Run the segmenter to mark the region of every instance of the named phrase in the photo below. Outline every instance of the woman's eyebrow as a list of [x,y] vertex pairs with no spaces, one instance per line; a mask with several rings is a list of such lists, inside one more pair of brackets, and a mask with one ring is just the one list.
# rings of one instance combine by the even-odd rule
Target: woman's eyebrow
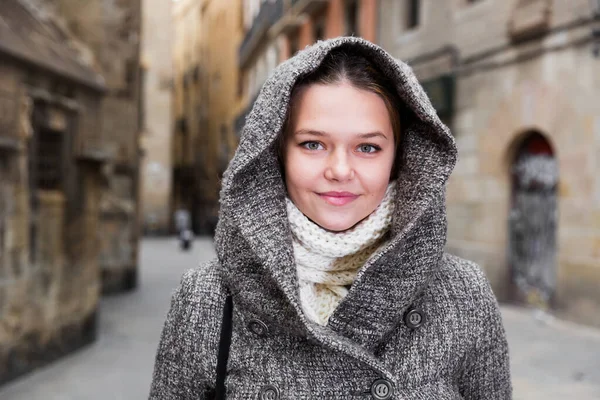
[[[326,132],[314,130],[302,129],[294,133],[297,135],[311,135],[321,137],[329,136]],[[375,131],[376,132],[371,132],[359,134],[355,135],[362,139],[367,139],[376,137],[380,137],[386,140],[388,140],[387,136],[381,132]]]
[[357,135],[359,137],[363,139],[367,139],[376,137],[380,137],[386,140],[388,140],[388,137],[384,134],[381,132],[375,131],[377,132],[373,132],[365,133]]
[[320,131],[305,129],[301,129],[295,132],[296,135],[310,135],[322,137],[327,136],[327,133]]

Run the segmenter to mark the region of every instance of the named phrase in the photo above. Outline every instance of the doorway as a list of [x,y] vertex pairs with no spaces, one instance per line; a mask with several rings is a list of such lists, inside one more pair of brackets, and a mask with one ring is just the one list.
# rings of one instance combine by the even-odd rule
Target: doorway
[[549,141],[540,132],[532,131],[525,134],[515,151],[511,168],[512,192],[509,219],[509,259],[512,281],[518,300],[537,307],[545,309],[551,305],[556,285],[556,251],[558,166],[553,149]]

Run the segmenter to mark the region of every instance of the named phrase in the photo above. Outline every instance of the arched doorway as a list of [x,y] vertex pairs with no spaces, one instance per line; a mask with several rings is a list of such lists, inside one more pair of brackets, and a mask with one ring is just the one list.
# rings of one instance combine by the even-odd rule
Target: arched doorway
[[509,215],[509,252],[508,259],[510,264],[512,281],[516,290],[517,299],[538,307],[547,308],[551,302],[556,288],[556,247],[558,166],[553,149],[548,140],[539,132],[531,131],[526,133],[517,145],[513,154],[511,169],[512,188],[511,207]]

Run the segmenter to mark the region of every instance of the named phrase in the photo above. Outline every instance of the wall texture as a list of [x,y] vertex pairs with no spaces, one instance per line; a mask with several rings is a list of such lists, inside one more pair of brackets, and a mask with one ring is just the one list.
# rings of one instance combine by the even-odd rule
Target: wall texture
[[416,29],[404,29],[404,2],[382,0],[380,4],[379,42],[395,56],[409,62],[423,83],[443,76],[454,77],[453,110],[444,120],[451,126],[459,148],[459,161],[448,185],[449,250],[478,262],[485,268],[499,297],[505,300],[515,300],[515,288],[511,278],[514,266],[510,261],[510,245],[509,214],[513,203],[514,189],[511,176],[516,150],[529,132],[538,132],[544,136],[552,148],[559,169],[556,262],[547,266],[558,278],[549,305],[565,317],[589,324],[600,325],[600,225],[600,179],[600,121],[596,106],[600,100],[600,63],[592,54],[590,19],[593,15],[588,1],[580,0],[569,2],[545,0],[524,2],[515,0],[502,2],[481,0],[472,4],[459,0],[444,2],[421,1],[420,21]]
[[[0,9],[0,16],[7,21],[12,32],[20,32],[16,25],[31,33],[9,44],[9,37],[3,32],[3,46],[13,45],[17,55],[28,51],[42,55],[40,59],[9,57],[0,48],[0,194],[0,384],[44,364],[93,340],[96,333],[95,323],[100,287],[97,254],[98,211],[101,186],[102,146],[100,125],[96,123],[101,112],[100,104],[102,93],[101,81],[89,67],[79,61],[76,54],[66,47],[61,32],[53,22],[40,16],[35,8],[27,8],[17,1],[7,0]],[[44,49],[35,49],[36,43],[53,48],[58,61],[43,55]],[[54,71],[48,71],[44,63],[53,63]],[[37,36],[37,42],[26,42]],[[85,75],[91,80],[80,80]]]

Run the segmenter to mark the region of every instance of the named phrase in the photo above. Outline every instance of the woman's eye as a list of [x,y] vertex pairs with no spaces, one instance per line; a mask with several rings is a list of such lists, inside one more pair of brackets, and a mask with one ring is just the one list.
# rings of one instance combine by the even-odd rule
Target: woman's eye
[[368,144],[364,144],[359,146],[359,150],[360,152],[369,153],[373,153],[378,151],[381,149],[377,146]]
[[318,142],[305,142],[300,145],[302,146],[309,150],[319,150],[322,148],[320,143]]

